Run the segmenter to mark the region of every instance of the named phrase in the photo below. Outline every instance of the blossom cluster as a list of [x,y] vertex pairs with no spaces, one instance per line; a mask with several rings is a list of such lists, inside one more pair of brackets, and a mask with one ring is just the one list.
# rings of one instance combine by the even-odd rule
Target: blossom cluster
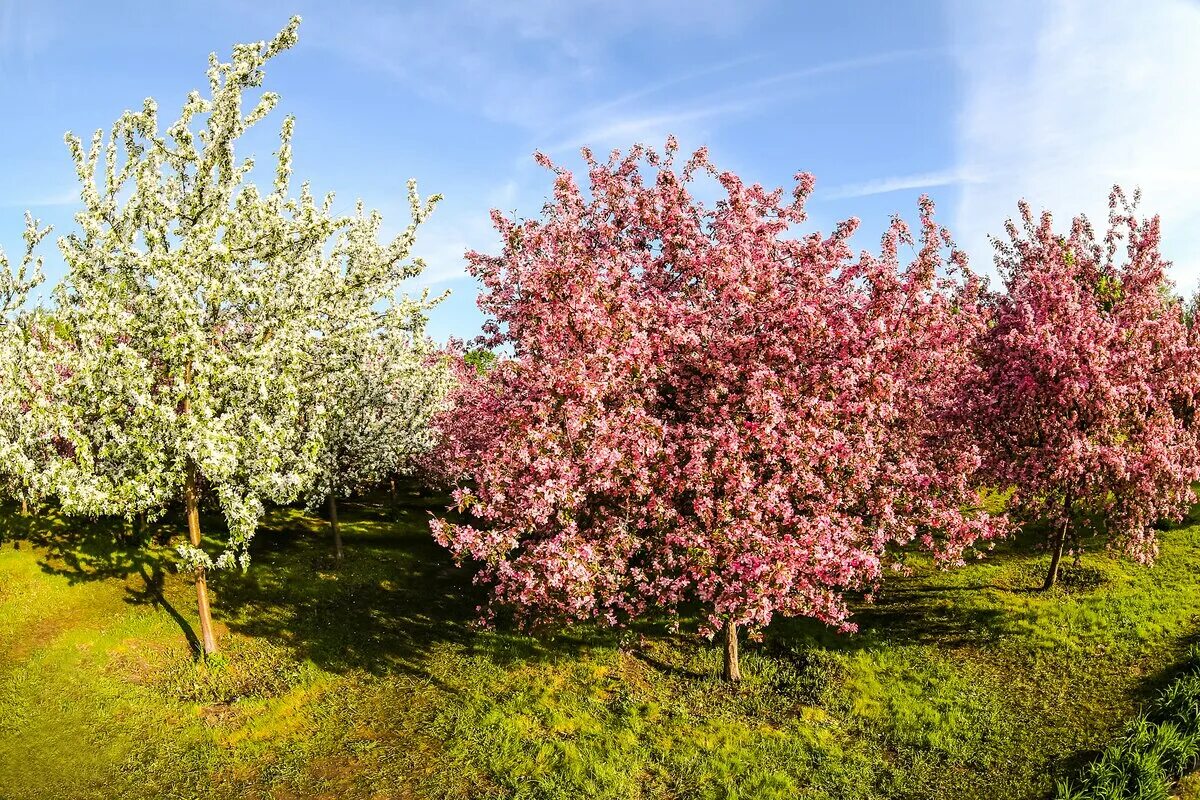
[[208,553],[195,530],[191,543],[178,548],[182,563],[199,571],[247,565],[250,542],[266,505],[362,485],[404,468],[433,443],[429,423],[447,389],[450,373],[422,332],[430,298],[397,296],[404,282],[422,272],[422,262],[409,257],[417,229],[440,198],[422,199],[410,182],[411,224],[390,240],[381,240],[382,217],[359,206],[351,213],[334,213],[332,194],[319,199],[305,182],[295,192],[292,179],[293,118],[283,119],[270,189],[260,189],[252,180],[255,162],[236,151],[242,136],[269,116],[280,100],[273,92],[247,97],[263,83],[265,63],[297,43],[297,17],[271,41],[237,45],[229,62],[210,58],[207,93],[190,92],[177,119],[163,126],[153,99],[119,117],[107,137],[98,130],[87,145],[73,134],[66,137],[81,187],[75,230],[57,241],[68,270],[49,309],[18,310],[41,275],[33,251],[46,232],[30,220],[25,258],[18,267],[0,263],[0,311],[6,323],[0,334],[0,457],[11,492],[33,500],[53,495],[66,513],[155,517],[190,494],[210,497],[225,516],[228,535],[220,551]]
[[[638,147],[604,162],[586,152],[590,190],[585,194],[571,173],[538,156],[555,173],[554,196],[539,220],[493,219],[505,247],[500,255],[468,254],[471,271],[484,285],[478,304],[490,316],[484,343],[512,354],[457,385],[454,411],[442,419],[444,474],[455,479],[459,518],[433,521],[434,536],[460,559],[479,565],[479,579],[524,622],[598,618],[617,625],[646,612],[701,605],[708,634],[725,624],[763,627],[775,614],[806,615],[849,629],[846,592],[872,590],[897,547],[915,542],[954,564],[1006,531],[1005,522],[985,513],[972,479],[983,459],[954,395],[977,377],[971,342],[987,327],[983,287],[923,199],[917,232],[895,219],[877,254],[854,255],[848,242],[857,224],[851,219],[829,235],[793,236],[814,180],[801,173],[789,198],[716,169],[702,149],[678,168],[673,140],[662,154]],[[718,181],[724,196],[711,208],[693,198],[692,185],[700,176]],[[916,249],[911,263],[899,256],[906,245]]]
[[[803,615],[851,630],[849,597],[869,593],[916,548],[948,567],[980,555],[1024,516],[1058,517],[1058,555],[1079,511],[1102,520],[1101,533],[1141,561],[1156,556],[1156,522],[1183,514],[1200,471],[1196,410],[1200,363],[1194,312],[1173,296],[1160,250],[1160,225],[1115,189],[1103,237],[1081,216],[1063,233],[1024,204],[995,255],[1004,286],[989,291],[922,197],[915,227],[896,217],[875,252],[852,250],[855,218],[827,233],[801,233],[815,179],[798,173],[790,192],[749,183],[715,166],[703,148],[683,160],[672,138],[661,153],[641,146],[600,159],[585,149],[586,185],[542,154],[536,160],[553,174],[553,194],[538,219],[511,219],[493,211],[501,252],[466,254],[488,322],[474,349],[430,342],[424,324],[438,298],[400,294],[425,265],[410,256],[418,229],[439,201],[408,186],[411,224],[385,240],[380,215],[358,206],[349,214],[292,179],[293,118],[283,119],[269,189],[255,185],[255,162],[237,151],[242,136],[271,115],[280,98],[260,88],[267,62],[296,43],[298,17],[270,41],[237,45],[229,62],[210,58],[207,93],[190,92],[177,119],[163,126],[153,99],[86,142],[66,136],[81,188],[75,230],[57,241],[68,270],[49,309],[27,307],[42,272],[35,250],[48,231],[29,218],[22,260],[0,257],[0,488],[27,503],[54,496],[67,513],[157,516],[184,497],[191,535],[179,558],[195,570],[201,615],[207,615],[206,571],[247,564],[250,543],[267,503],[336,501],[338,497],[416,468],[453,489],[456,513],[432,520],[432,534],[491,589],[493,602],[529,625],[590,618],[619,625],[643,614],[701,608],[703,633],[763,628],[777,615]],[[223,511],[228,535],[219,551],[200,540],[197,500],[203,494]],[[985,511],[984,488],[1008,492],[1006,513]],[[697,185],[716,184],[719,201],[701,202]]]
[[979,369],[964,398],[986,457],[984,472],[996,485],[1013,487],[1012,505],[1034,516],[1048,515],[1067,527],[1078,509],[1100,518],[1111,541],[1139,560],[1152,561],[1157,552],[1156,521],[1180,517],[1195,500],[1191,485],[1200,477],[1200,445],[1194,409],[1200,387],[1200,352],[1183,303],[1172,295],[1160,249],[1159,220],[1138,218],[1135,205],[1117,188],[1110,197],[1108,226],[1099,240],[1086,217],[1074,218],[1067,234],[1056,233],[1050,213],[1035,217],[1027,203],[1020,204],[1020,222],[1007,223],[1007,241],[997,242],[996,260],[1006,288],[993,299],[989,329],[977,340]]

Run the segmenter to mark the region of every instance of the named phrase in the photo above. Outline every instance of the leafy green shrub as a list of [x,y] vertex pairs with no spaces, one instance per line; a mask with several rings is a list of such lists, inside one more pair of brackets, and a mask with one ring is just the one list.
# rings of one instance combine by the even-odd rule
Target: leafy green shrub
[[1094,761],[1085,768],[1077,783],[1059,782],[1056,800],[1169,800],[1173,783],[1200,763],[1200,645],[1190,649],[1185,672],[1163,691],[1145,712],[1129,724],[1121,738],[1112,744]]

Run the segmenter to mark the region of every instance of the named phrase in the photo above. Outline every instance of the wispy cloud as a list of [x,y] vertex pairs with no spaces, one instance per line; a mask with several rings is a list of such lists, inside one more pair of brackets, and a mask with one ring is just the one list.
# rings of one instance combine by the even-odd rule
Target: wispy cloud
[[1200,197],[1195,188],[1200,169],[1200,48],[1200,5],[1184,0],[1145,0],[1133,11],[1121,0],[1036,2],[1032,0],[984,5],[963,0],[951,8],[963,94],[957,129],[959,170],[982,178],[963,183],[955,228],[959,240],[980,254],[988,252],[986,234],[1002,232],[1003,221],[1014,214],[1018,198],[1027,198],[1035,208],[1050,208],[1063,219],[1081,211],[1102,218],[1109,189],[1114,183],[1143,188],[1145,212],[1161,212],[1164,228],[1164,251],[1176,261],[1174,276],[1183,289],[1195,288],[1200,275]]
[[[414,286],[441,288],[470,278],[466,271],[465,253],[470,250],[485,252],[494,251],[499,247],[498,235],[493,227],[487,209],[496,208],[506,211],[512,209],[518,199],[519,185],[514,181],[506,181],[481,192],[475,197],[448,197],[441,203],[432,216],[421,228],[412,254],[426,261],[426,269],[414,282]],[[403,218],[398,209],[388,209],[385,219],[399,220]]]
[[980,182],[983,179],[979,173],[963,169],[944,170],[908,175],[881,178],[859,183],[840,185],[822,193],[824,197],[834,199],[855,198],[908,190],[940,187]]
[[710,78],[743,66],[762,62],[765,58],[765,54],[754,54],[710,65],[703,68],[668,77],[589,108],[581,114],[576,114],[571,118],[576,120],[580,117],[595,117],[605,113],[627,107],[638,100],[659,95],[669,89],[673,89],[706,78]]
[[717,103],[667,112],[639,109],[639,101],[656,98],[660,100],[665,93],[764,60],[764,55],[756,54],[715,64],[668,77],[617,97],[572,112],[536,134],[537,148],[549,153],[583,145],[604,146],[616,137],[627,137],[621,141],[626,145],[631,137],[657,140],[665,130],[673,130],[672,126],[716,116],[745,107],[745,103]]
[[816,89],[814,79],[869,69],[893,63],[943,54],[942,50],[904,49],[830,61],[738,81],[724,81],[729,85],[717,91],[692,90],[684,103],[673,102],[668,110],[662,110],[664,97],[714,74],[727,72],[752,64],[761,72],[761,63],[770,60],[765,54],[733,60],[663,80],[643,89],[585,109],[570,116],[567,123],[557,125],[554,130],[560,133],[551,144],[540,148],[549,154],[585,145],[600,147],[637,141],[660,144],[668,133],[682,133],[681,126],[752,112],[782,99],[796,96]]
[[745,110],[751,106],[750,101],[719,104],[706,104],[691,108],[663,113],[614,119],[599,123],[594,127],[582,128],[560,140],[540,149],[551,155],[584,145],[600,148],[615,144],[623,146],[638,141],[659,146],[669,133],[679,133],[681,126],[703,120],[716,118]]
[[[401,5],[376,2],[348,4],[306,33],[310,42],[336,52],[339,56],[393,76],[416,92],[447,105],[474,112],[486,118],[530,130],[550,129],[562,118],[565,109],[587,98],[612,66],[611,44],[636,31],[736,27],[738,17],[748,16],[734,4],[702,3],[681,14],[674,3],[658,0],[618,3],[601,0],[561,3],[556,0],[530,0],[520,3],[496,3],[483,0],[416,1]],[[270,13],[278,16],[285,4],[278,0],[264,0],[258,7],[271,6]]]
[[946,54],[941,48],[910,48],[875,53],[844,59],[833,60],[771,75],[752,81],[744,89],[761,89],[780,84],[788,84],[794,88],[797,83],[805,79],[827,76],[831,74],[855,71],[916,59],[933,57]]

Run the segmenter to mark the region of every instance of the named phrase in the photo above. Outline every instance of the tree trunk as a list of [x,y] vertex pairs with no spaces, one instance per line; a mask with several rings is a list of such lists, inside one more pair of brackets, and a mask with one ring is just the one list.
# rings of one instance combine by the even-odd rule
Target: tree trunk
[[738,648],[737,625],[727,618],[723,628],[724,648],[723,680],[730,683],[738,683],[741,679],[740,666]]
[[336,559],[339,564],[342,562],[344,553],[338,518],[336,492],[331,492],[329,496],[329,514],[331,527],[333,534],[335,547]]
[[[199,490],[196,464],[189,455],[186,464],[184,495],[189,541],[192,547],[200,548],[202,543],[199,518]],[[213,629],[210,604],[207,589],[206,572],[203,566],[195,565],[195,580],[198,615],[201,627],[201,639],[204,656],[217,653],[217,646]],[[190,388],[193,378],[193,366],[190,359],[184,368],[184,384],[189,390],[182,399],[181,415],[185,416],[190,413]]]
[[[197,564],[195,575],[198,613],[201,627],[201,640],[205,657],[217,653],[217,646],[213,630],[210,605],[208,595],[205,569]],[[199,548],[201,544],[201,535],[199,517],[199,501],[196,468],[189,457],[184,492],[189,541],[193,547]]]
[[20,512],[22,516],[29,516],[29,511],[28,500],[22,495],[21,502],[21,510]]
[[1043,591],[1051,589],[1056,585],[1061,562],[1068,533],[1072,501],[1069,491],[1064,498],[1062,523],[1055,538],[1050,569],[1043,586]]
[[391,477],[389,481],[390,502],[393,513],[395,513],[398,505],[396,485],[395,477]]

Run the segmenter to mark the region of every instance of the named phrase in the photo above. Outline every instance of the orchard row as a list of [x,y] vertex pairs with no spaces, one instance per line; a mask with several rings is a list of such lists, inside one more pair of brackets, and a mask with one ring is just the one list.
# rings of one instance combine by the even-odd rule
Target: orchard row
[[[852,250],[853,219],[828,234],[796,234],[815,181],[801,173],[790,193],[749,184],[713,165],[704,149],[682,159],[672,139],[661,153],[638,146],[602,161],[586,151],[586,184],[539,155],[554,177],[554,194],[537,220],[492,216],[502,244],[498,255],[466,254],[488,322],[477,343],[436,345],[423,332],[432,298],[398,295],[424,265],[409,256],[418,227],[435,206],[410,187],[412,223],[398,238],[381,243],[376,213],[334,214],[331,199],[292,189],[291,119],[283,120],[273,185],[259,190],[234,147],[279,101],[270,91],[243,103],[262,82],[264,63],[296,42],[297,19],[272,41],[236,47],[230,63],[210,62],[208,94],[189,94],[179,118],[163,128],[152,100],[86,144],[67,136],[82,188],[76,230],[57,242],[69,270],[46,307],[30,308],[26,298],[41,280],[37,251],[47,232],[30,219],[24,260],[0,272],[7,324],[0,333],[0,463],[9,494],[34,506],[52,498],[67,514],[155,517],[182,500],[190,528],[180,565],[195,572],[204,648],[214,652],[206,577],[212,569],[247,565],[248,546],[267,503],[328,503],[338,557],[337,498],[412,471],[454,492],[456,510],[433,522],[433,535],[492,589],[488,617],[501,606],[529,626],[587,620],[620,626],[642,615],[700,615],[700,633],[725,639],[725,678],[737,680],[739,629],[758,632],[777,615],[804,615],[850,630],[848,599],[870,594],[918,548],[948,567],[978,556],[1026,520],[1050,519],[1052,558],[1044,587],[1054,586],[1065,551],[1080,544],[1080,520],[1140,561],[1154,560],[1156,523],[1184,514],[1200,471],[1195,415],[1200,356],[1191,310],[1172,292],[1159,251],[1159,225],[1116,189],[1102,233],[1080,217],[1064,228],[1022,204],[994,258],[1003,284],[993,291],[970,267],[923,198],[915,230],[896,218],[875,253]],[[202,547],[198,507],[207,497],[227,521],[226,546],[215,554]],[[697,200],[699,182],[717,184],[718,203]]]

